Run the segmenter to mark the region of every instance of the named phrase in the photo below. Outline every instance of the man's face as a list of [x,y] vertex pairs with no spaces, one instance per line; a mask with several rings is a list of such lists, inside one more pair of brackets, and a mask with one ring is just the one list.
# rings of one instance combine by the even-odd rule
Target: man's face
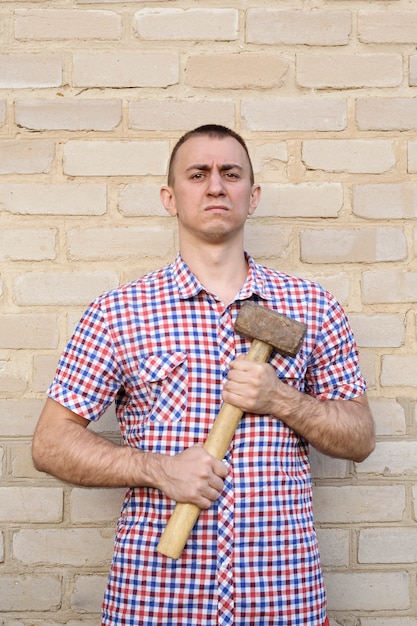
[[248,216],[252,214],[258,203],[260,195],[259,185],[252,185],[250,181],[250,164],[244,149],[233,137],[215,138],[203,135],[192,137],[179,147],[174,164],[174,181],[171,187],[164,187],[161,191],[162,202],[170,215],[177,216],[181,236],[214,242],[224,241],[238,234],[242,236],[244,224]]

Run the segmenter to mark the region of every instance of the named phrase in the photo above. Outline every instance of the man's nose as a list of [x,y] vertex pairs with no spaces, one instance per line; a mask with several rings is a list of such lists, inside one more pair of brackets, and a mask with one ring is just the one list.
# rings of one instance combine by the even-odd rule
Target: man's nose
[[218,195],[224,193],[224,181],[221,172],[216,171],[212,171],[210,174],[208,181],[209,181],[208,189],[208,193],[214,195],[212,194]]

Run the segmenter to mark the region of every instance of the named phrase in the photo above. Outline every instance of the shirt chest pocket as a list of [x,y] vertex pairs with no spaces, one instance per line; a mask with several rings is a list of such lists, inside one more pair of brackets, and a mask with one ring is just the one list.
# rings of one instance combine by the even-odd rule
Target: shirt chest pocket
[[167,421],[178,421],[185,416],[188,398],[188,370],[186,353],[179,352],[151,355],[139,362],[139,376],[146,389],[146,401],[149,406],[149,419],[162,422]]

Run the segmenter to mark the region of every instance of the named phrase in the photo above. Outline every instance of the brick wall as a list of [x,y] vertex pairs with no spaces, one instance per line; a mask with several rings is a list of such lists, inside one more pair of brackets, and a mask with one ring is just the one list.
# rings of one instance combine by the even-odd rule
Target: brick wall
[[[258,0],[228,2],[73,0],[2,0],[0,16],[0,626],[98,626],[100,603],[111,553],[113,530],[123,491],[73,488],[35,471],[30,458],[31,436],[59,355],[85,306],[98,293],[171,261],[177,248],[176,223],[161,210],[157,192],[165,179],[168,151],[182,132],[207,121],[226,124],[241,132],[248,142],[265,196],[247,228],[246,248],[262,263],[317,280],[334,292],[347,311],[355,330],[377,425],[378,443],[375,453],[360,466],[311,453],[315,480],[315,511],[327,584],[331,626],[417,626],[417,611],[417,352],[415,299],[417,294],[417,4],[404,0],[335,0],[314,2]],[[114,415],[110,411],[95,428],[117,441]]]

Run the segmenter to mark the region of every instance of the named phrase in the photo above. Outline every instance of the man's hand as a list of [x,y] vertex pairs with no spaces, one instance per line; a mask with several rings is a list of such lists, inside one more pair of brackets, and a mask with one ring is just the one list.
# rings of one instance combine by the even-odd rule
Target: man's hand
[[219,496],[223,489],[224,485],[223,479],[227,476],[228,470],[224,463],[212,456],[200,446],[193,446],[174,456],[154,455],[151,461],[159,466],[159,475],[155,480],[156,486],[170,498],[178,502],[184,502],[197,505],[201,509],[208,509]]
[[274,407],[272,401],[277,388],[280,383],[273,368],[270,364],[260,363],[256,363],[245,360],[242,354],[231,365],[227,380],[224,386],[222,397],[224,401],[240,408],[244,411],[261,415],[266,414],[271,414]]

